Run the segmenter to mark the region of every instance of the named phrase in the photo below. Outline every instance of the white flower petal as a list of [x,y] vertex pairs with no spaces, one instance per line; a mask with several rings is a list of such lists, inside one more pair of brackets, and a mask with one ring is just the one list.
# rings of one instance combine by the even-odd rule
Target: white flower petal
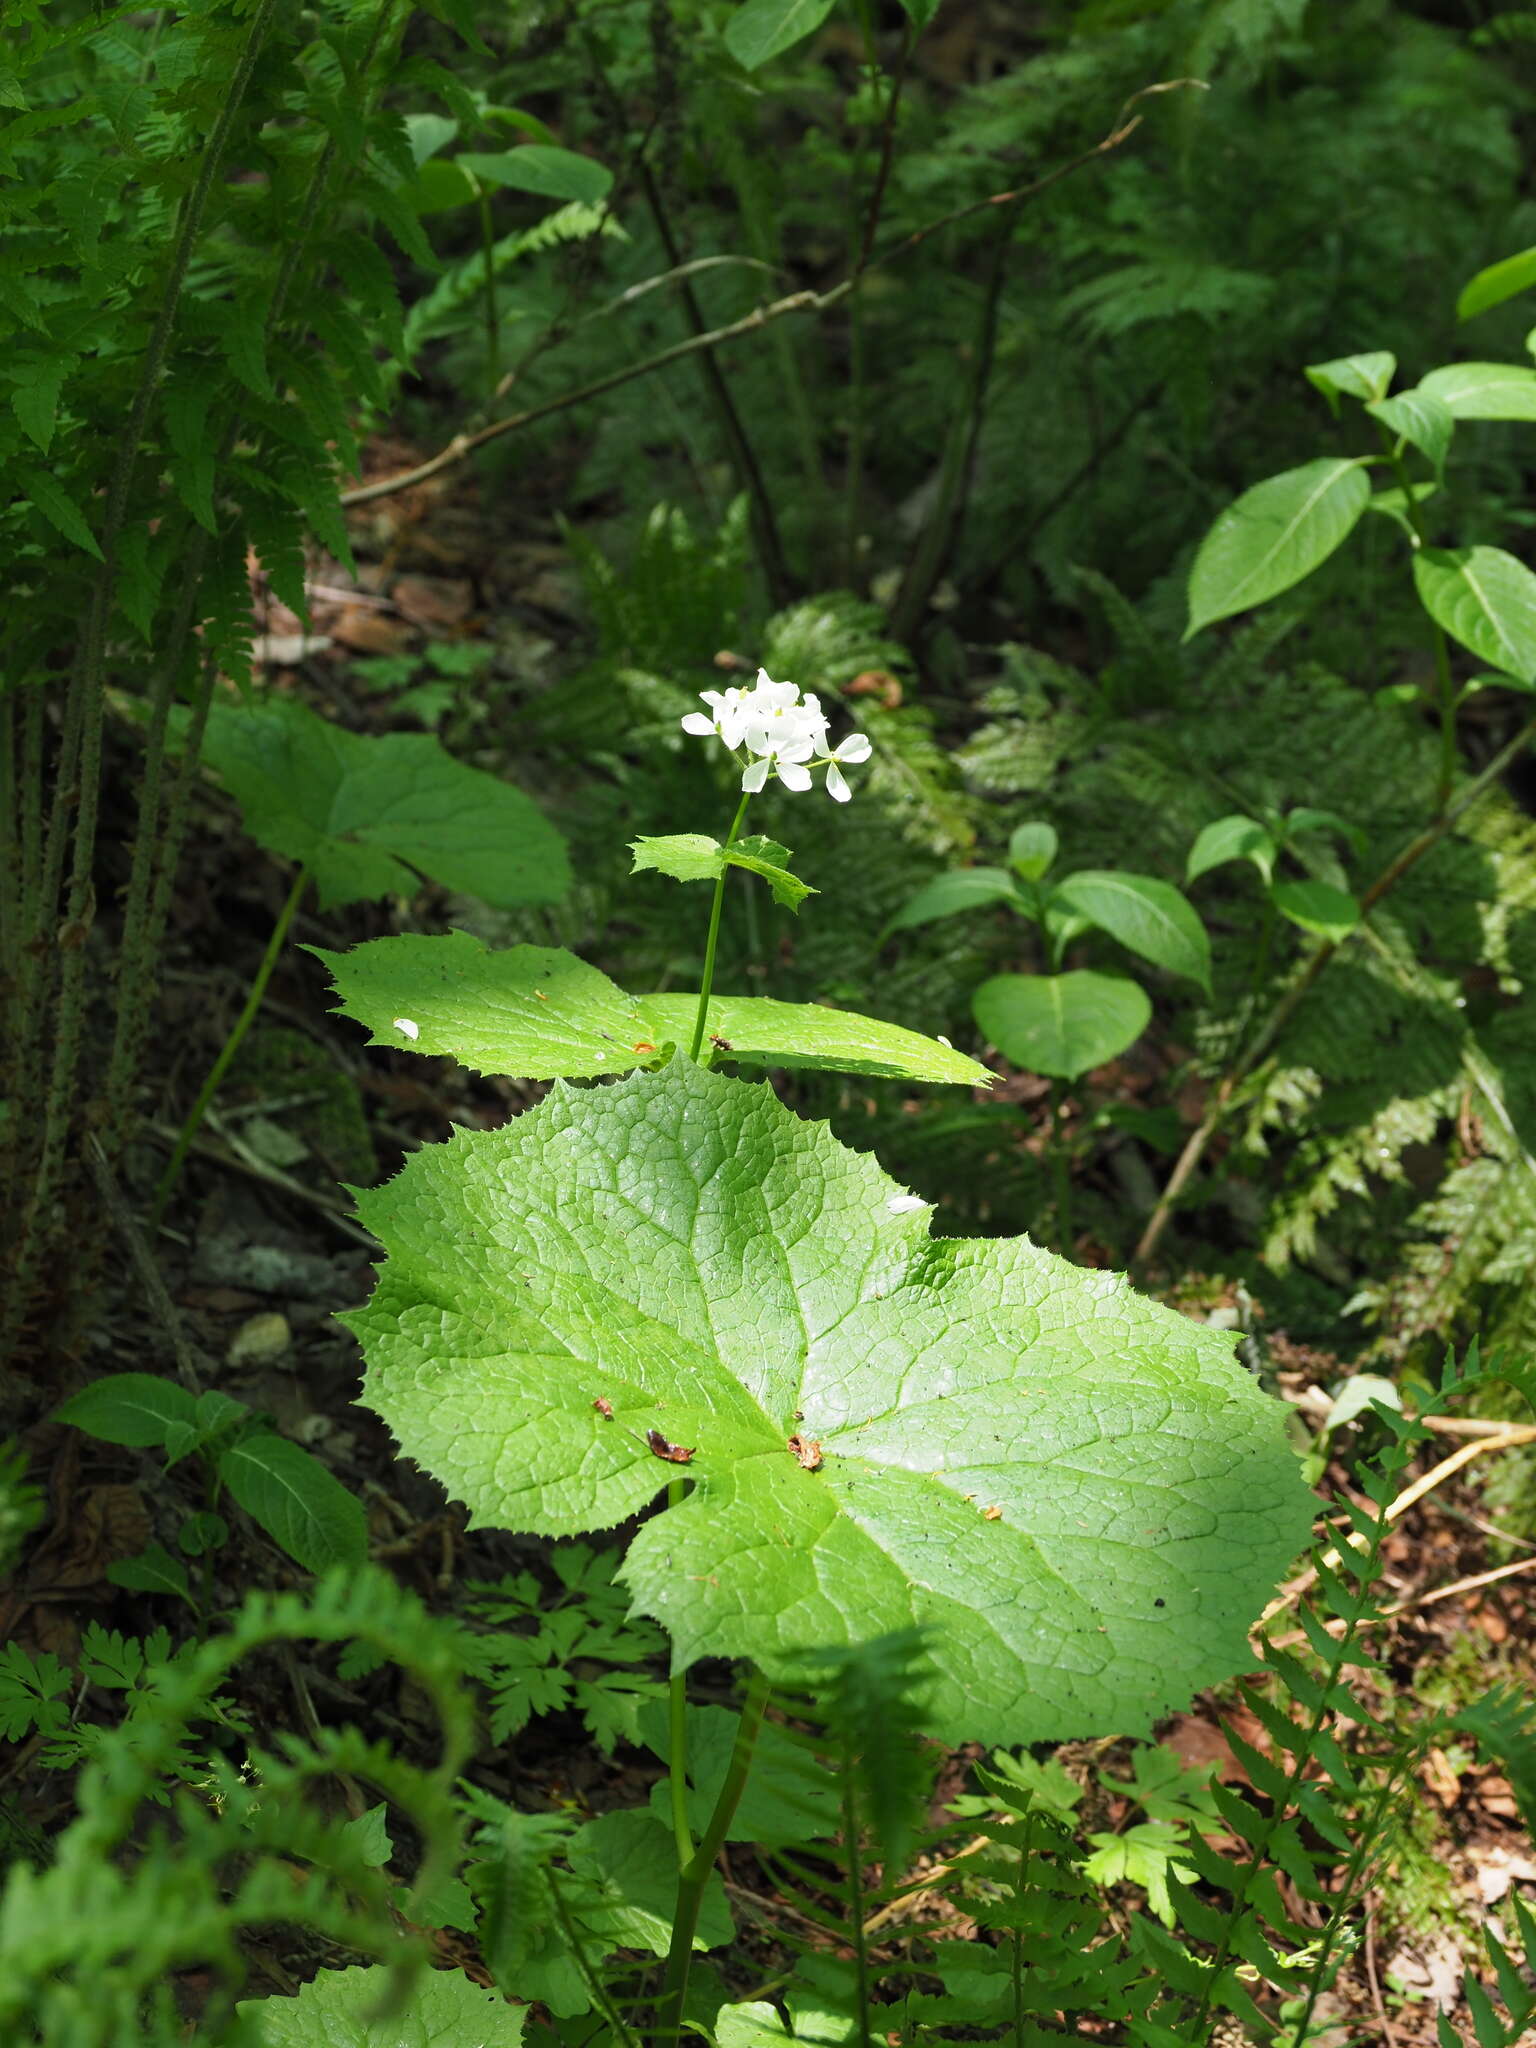
[[787,760],[780,756],[775,763],[775,771],[780,781],[791,791],[802,792],[811,787],[811,777],[808,769],[798,762]]
[[770,764],[768,758],[760,758],[751,762],[743,773],[741,785],[743,793],[756,793],[763,789],[768,775]]
[[847,737],[834,752],[834,758],[846,765],[855,765],[868,759],[872,751],[872,746],[868,736],[860,732],[855,732]]
[[889,1212],[893,1214],[908,1213],[923,1209],[929,1206],[922,1198],[909,1193],[890,1197],[886,1205]]
[[420,1032],[419,1024],[408,1018],[401,1017],[393,1020],[393,1028],[410,1041],[414,1042],[419,1038]]
[[703,737],[713,737],[717,730],[715,722],[703,713],[691,713],[683,716],[681,723],[683,730],[691,735]]
[[851,791],[835,760],[829,760],[827,766],[826,787],[828,795],[840,803],[846,803],[851,798]]

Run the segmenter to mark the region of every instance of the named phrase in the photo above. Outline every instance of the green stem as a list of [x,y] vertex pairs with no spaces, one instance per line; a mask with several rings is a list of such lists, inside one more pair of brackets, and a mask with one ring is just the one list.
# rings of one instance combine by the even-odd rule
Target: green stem
[[276,923],[244,1006],[219,1053],[178,1136],[172,1155],[157,1187],[150,1226],[156,1228],[203,1119],[231,1063],[260,1008],[269,981],[310,878],[309,868],[301,863]]
[[484,312],[486,331],[488,389],[493,396],[500,379],[499,319],[496,289],[493,224],[488,196],[483,188],[477,188],[478,209],[485,268],[484,297]]
[[1072,1229],[1070,1165],[1066,1149],[1062,1141],[1062,1115],[1063,1083],[1054,1078],[1051,1083],[1049,1144],[1056,1197],[1058,1249],[1063,1257],[1071,1257]]
[[1251,996],[1256,1006],[1268,972],[1276,918],[1275,904],[1272,896],[1266,892],[1258,946],[1252,975]]
[[680,2037],[694,1942],[706,1886],[744,1789],[769,1698],[769,1682],[759,1673],[754,1672],[744,1701],[729,1764],[713,1811],[697,1850],[680,1871],[671,1939],[653,2039],[666,2048],[674,2048]]
[[[728,864],[722,860],[721,872],[717,878],[712,904],[698,1008],[689,1055],[690,1061],[698,1060],[706,1029],[708,1005],[712,989],[725,887],[729,869]],[[744,791],[724,845],[727,849],[736,842],[752,793]]]
[[[1456,698],[1450,663],[1447,635],[1437,622],[1432,622],[1432,641],[1441,712],[1440,723],[1441,754],[1437,798],[1437,814],[1444,811],[1455,785],[1457,761],[1455,712]],[[1389,462],[1404,496],[1406,513],[1418,546],[1428,545],[1428,532],[1412,480],[1401,452],[1401,445],[1378,423]]]
[[[677,1669],[671,1673],[669,1681],[669,1752],[668,1759],[670,1806],[680,1870],[687,1868],[695,1853],[688,1810],[687,1781],[686,1670]],[[668,1486],[668,1509],[675,1509],[681,1504],[685,1490],[684,1481],[674,1480]]]

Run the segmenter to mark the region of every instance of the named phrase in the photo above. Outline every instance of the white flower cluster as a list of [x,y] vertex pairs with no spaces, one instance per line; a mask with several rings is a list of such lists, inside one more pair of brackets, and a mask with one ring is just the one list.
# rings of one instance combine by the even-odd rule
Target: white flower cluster
[[835,749],[827,747],[828,721],[814,692],[803,695],[794,684],[775,682],[760,668],[754,687],[700,692],[702,700],[711,707],[711,714],[691,713],[682,718],[683,730],[698,737],[718,737],[732,752],[745,757],[741,787],[747,794],[762,790],[771,772],[792,792],[810,788],[812,767],[826,767],[826,791],[835,801],[846,802],[852,794],[841,767],[866,761],[872,746],[865,734],[853,732]]

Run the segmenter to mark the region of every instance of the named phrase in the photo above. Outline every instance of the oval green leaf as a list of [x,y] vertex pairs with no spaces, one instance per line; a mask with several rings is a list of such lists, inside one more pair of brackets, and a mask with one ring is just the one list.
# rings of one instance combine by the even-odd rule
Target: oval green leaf
[[367,1559],[367,1526],[363,1505],[310,1453],[294,1442],[269,1432],[256,1432],[232,1444],[217,1458],[219,1474],[232,1498],[296,1561],[318,1575],[334,1565],[362,1565]]
[[1309,879],[1276,884],[1271,893],[1275,908],[1290,921],[1302,929],[1335,943],[1342,942],[1360,923],[1360,907],[1353,897],[1323,881]]
[[1211,964],[1209,939],[1197,912],[1174,886],[1157,879],[1125,872],[1084,870],[1067,877],[1053,892],[1053,901],[1114,937],[1117,941],[1153,964],[1191,980],[1209,993]]
[[1147,1028],[1152,1006],[1143,988],[1127,979],[1080,970],[1058,975],[1000,975],[983,982],[973,995],[972,1012],[983,1033],[1015,1066],[1061,1079],[1072,1079],[1118,1056]]
[[1309,382],[1327,398],[1333,410],[1337,411],[1336,400],[1340,395],[1348,395],[1367,403],[1378,400],[1386,394],[1396,369],[1396,357],[1388,351],[1371,351],[1306,367],[1304,373]]
[[[360,1197],[363,1218],[388,1251],[370,1302],[348,1318],[368,1357],[363,1400],[482,1525],[554,1535],[612,1527],[652,1507],[619,1572],[639,1609],[671,1630],[677,1669],[706,1656],[749,1656],[771,1676],[800,1673],[799,1652],[920,1625],[932,1630],[937,1675],[927,1721],[942,1739],[1010,1743],[1142,1730],[1204,1686],[1252,1664],[1246,1630],[1307,1537],[1313,1509],[1275,1404],[1233,1360],[1232,1339],[1134,1294],[1122,1277],[1078,1270],[1029,1241],[938,1240],[877,1163],[794,1116],[771,1092],[679,1062],[596,1091],[564,1087],[505,1127],[422,1149],[393,1181]],[[646,1447],[651,1429],[690,1458],[668,1463]],[[814,1470],[798,1461],[790,1436],[820,1445]],[[661,1506],[671,1480],[687,1489],[680,1506]]]
[[1011,868],[1028,882],[1037,882],[1042,879],[1055,859],[1058,848],[1057,833],[1047,822],[1033,821],[1020,826],[1012,833],[1009,843],[1009,861]]
[[834,0],[745,0],[731,12],[724,34],[726,48],[746,70],[755,70],[814,31],[829,15]]
[[1006,870],[990,867],[970,867],[939,875],[915,893],[890,920],[886,933],[913,927],[1004,901],[1024,915],[1028,910],[1012,877]]
[[1414,555],[1413,566],[1417,591],[1427,611],[1446,633],[1509,677],[1529,686],[1536,683],[1536,575],[1515,557],[1500,549],[1479,546],[1455,550],[1421,549]]
[[196,1429],[197,1404],[193,1395],[176,1381],[146,1373],[123,1373],[100,1378],[61,1405],[54,1418],[78,1427],[101,1441],[137,1448],[162,1447],[172,1427]]
[[1536,421],[1536,370],[1513,364],[1468,362],[1448,365],[1427,374],[1418,386],[1419,392],[1439,398],[1457,419]]
[[1269,882],[1277,850],[1272,836],[1261,823],[1243,814],[1231,814],[1203,827],[1190,850],[1186,866],[1186,881],[1192,881],[1215,867],[1236,860],[1249,860]]
[[1422,389],[1415,389],[1367,405],[1366,411],[1386,426],[1389,432],[1419,449],[1438,473],[1442,471],[1454,429],[1455,418],[1444,399]]
[[1458,321],[1464,322],[1536,285],[1536,247],[1503,259],[1475,274],[1459,295],[1456,308]]
[[[311,948],[332,973],[341,1011],[371,1029],[374,1043],[454,1058],[482,1073],[535,1079],[608,1077],[654,1060],[665,1045],[691,1043],[697,993],[631,997],[595,968],[565,951],[524,945],[493,952],[462,931],[435,936],[400,935],[367,942],[343,954]],[[760,998],[715,996],[707,1021],[719,1054],[735,1060],[973,1086],[991,1086],[994,1076],[949,1046],[894,1024],[813,1004],[788,1004]]]
[[606,166],[570,150],[538,144],[527,144],[502,153],[460,153],[455,162],[485,184],[521,190],[562,201],[576,201],[591,205],[601,204],[612,187],[613,176]]
[[1309,575],[1343,543],[1370,501],[1370,484],[1360,460],[1326,458],[1283,473],[1254,486],[1219,516],[1198,549],[1190,577],[1187,639],[1211,623],[1271,599]]

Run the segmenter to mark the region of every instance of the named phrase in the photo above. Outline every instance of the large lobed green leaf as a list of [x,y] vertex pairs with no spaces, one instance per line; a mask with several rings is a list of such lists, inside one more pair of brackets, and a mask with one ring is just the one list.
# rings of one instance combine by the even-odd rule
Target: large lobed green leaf
[[455,760],[431,737],[419,734],[357,735],[321,718],[292,699],[270,694],[248,706],[215,705],[210,713],[202,751],[241,805],[246,828],[265,848],[310,865],[322,909],[396,892],[415,894],[423,875],[501,907],[554,903],[566,894],[571,880],[564,840],[522,791]]
[[[493,1133],[467,1133],[415,1155],[393,1183],[359,1195],[360,1214],[388,1252],[370,1302],[347,1318],[366,1350],[365,1401],[480,1524],[555,1535],[613,1526],[649,1508],[675,1479],[687,1496],[643,1524],[620,1571],[640,1610],[668,1626],[680,1668],[704,1656],[750,1656],[772,1675],[795,1671],[800,1651],[923,1624],[935,1632],[938,1674],[928,1722],[943,1738],[1005,1743],[1137,1730],[1252,1660],[1245,1631],[1307,1536],[1312,1506],[1275,1405],[1233,1360],[1230,1339],[1135,1294],[1122,1277],[1077,1269],[1027,1241],[933,1241],[926,1212],[880,1170],[755,1086],[677,1061],[596,1091],[557,1087],[543,1104]],[[649,1431],[692,1458],[670,1462],[648,1447]]]
[[245,2001],[237,2008],[266,2048],[516,2048],[522,2039],[527,2007],[515,2006],[456,1971],[426,1970],[413,1986],[405,2010],[389,2009],[385,2018],[375,2017],[391,1984],[389,1972],[381,1965],[323,1970],[294,1996]]
[[[480,1072],[536,1079],[609,1077],[653,1060],[665,1045],[691,1042],[698,993],[630,997],[601,972],[565,951],[524,945],[493,952],[463,931],[436,936],[400,935],[364,943],[343,954],[312,949],[331,971],[343,1013],[371,1028],[375,1043],[406,1045],[421,1053],[447,1055]],[[813,1004],[786,1004],[763,998],[714,996],[707,1022],[716,1054],[743,1062],[831,1070],[971,1086],[992,1085],[989,1070],[945,1044],[894,1024]]]

